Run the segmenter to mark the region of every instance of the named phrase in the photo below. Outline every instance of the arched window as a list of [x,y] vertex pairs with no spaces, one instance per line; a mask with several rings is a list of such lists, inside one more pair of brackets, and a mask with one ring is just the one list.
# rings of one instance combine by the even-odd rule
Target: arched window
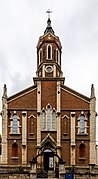
[[18,157],[18,147],[17,143],[14,143],[12,146],[12,157]]
[[60,65],[60,52],[57,48],[56,50],[55,57],[57,63]]
[[46,109],[43,108],[42,111],[42,121],[40,122],[42,122],[41,126],[42,130],[47,130],[48,131],[53,130],[51,131],[56,130],[56,112],[55,108],[52,108],[52,107],[49,103],[46,107]]
[[52,117],[52,129],[56,129],[56,114],[55,110],[53,110]]
[[34,133],[34,119],[32,115],[30,118],[30,133]]
[[47,59],[50,60],[52,59],[52,49],[51,45],[48,45],[47,48]]
[[80,117],[80,133],[84,133],[85,131],[84,132],[85,128],[85,120],[84,122],[85,119],[84,114],[81,114]]
[[80,158],[84,158],[85,156],[85,145],[84,144],[80,144],[79,149],[79,156]]
[[56,61],[58,64],[58,50],[56,50]]
[[44,131],[45,127],[45,110],[43,110],[42,113],[42,128]]
[[47,129],[50,130],[50,125],[51,117],[50,119],[51,116],[50,111],[51,113],[50,109],[50,105],[48,105],[47,110]]
[[40,49],[39,54],[39,65],[42,61],[43,55],[42,49]]
[[19,118],[17,114],[15,112],[12,118],[12,133],[18,133],[19,131],[19,127],[18,125],[19,121],[18,123]]

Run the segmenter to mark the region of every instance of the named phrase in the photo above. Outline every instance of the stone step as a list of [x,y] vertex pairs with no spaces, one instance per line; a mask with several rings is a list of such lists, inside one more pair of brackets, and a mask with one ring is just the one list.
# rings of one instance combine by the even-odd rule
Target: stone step
[[55,178],[55,172],[53,171],[48,171],[48,178]]

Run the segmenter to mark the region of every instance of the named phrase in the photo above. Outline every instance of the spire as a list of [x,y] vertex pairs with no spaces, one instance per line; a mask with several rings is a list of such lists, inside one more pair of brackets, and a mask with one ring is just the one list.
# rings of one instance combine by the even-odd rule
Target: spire
[[53,12],[49,10],[45,13],[49,13],[48,14],[47,26],[44,32],[44,34],[48,34],[46,33],[50,32],[54,34],[54,32],[51,25],[50,14],[51,13]]
[[93,83],[91,86],[91,96],[89,97],[94,98],[95,96],[95,91]]
[[3,97],[5,97],[6,99],[7,95],[7,89],[6,84],[4,84],[3,91]]

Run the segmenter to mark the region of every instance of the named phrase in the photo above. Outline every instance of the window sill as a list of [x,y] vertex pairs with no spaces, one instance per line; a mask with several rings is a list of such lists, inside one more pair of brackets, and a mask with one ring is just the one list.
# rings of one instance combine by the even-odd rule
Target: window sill
[[12,160],[18,160],[20,158],[18,157],[11,157]]
[[30,135],[34,135],[34,133],[29,133]]
[[79,158],[79,160],[86,160],[86,158],[85,157],[81,158],[83,157]]
[[22,133],[8,133],[11,135],[20,135]]
[[67,133],[63,133],[64,136],[67,136],[69,134]]
[[56,129],[52,129],[46,130],[48,129],[43,129],[40,131],[45,132],[56,132],[57,130]]
[[77,135],[83,136],[81,135],[86,136],[89,134],[87,133],[77,133]]

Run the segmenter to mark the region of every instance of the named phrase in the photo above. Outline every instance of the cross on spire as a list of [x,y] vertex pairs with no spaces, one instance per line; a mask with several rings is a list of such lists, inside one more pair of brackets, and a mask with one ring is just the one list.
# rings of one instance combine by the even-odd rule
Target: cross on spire
[[50,13],[51,13],[53,12],[48,9],[46,13],[48,13],[48,20],[50,17]]

